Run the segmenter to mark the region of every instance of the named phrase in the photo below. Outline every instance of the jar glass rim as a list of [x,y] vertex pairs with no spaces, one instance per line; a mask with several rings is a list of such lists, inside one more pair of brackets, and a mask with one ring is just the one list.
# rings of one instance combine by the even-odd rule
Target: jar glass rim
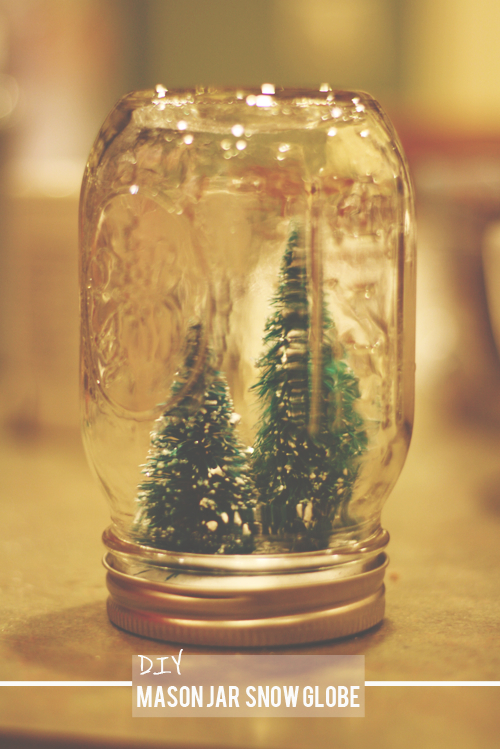
[[240,124],[245,126],[245,131],[278,132],[282,130],[321,129],[334,126],[344,127],[361,123],[371,116],[384,120],[381,108],[371,95],[361,91],[333,89],[325,85],[315,88],[278,87],[271,84],[263,84],[260,88],[250,87],[226,87],[204,86],[182,89],[169,89],[159,84],[155,89],[133,92],[122,99],[116,107],[122,111],[132,113],[136,124],[145,128],[151,127],[176,130],[215,132],[225,132]]

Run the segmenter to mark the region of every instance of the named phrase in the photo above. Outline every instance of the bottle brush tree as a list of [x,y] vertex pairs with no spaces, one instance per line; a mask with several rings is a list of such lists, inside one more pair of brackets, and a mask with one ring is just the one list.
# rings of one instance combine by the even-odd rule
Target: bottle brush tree
[[290,235],[283,258],[277,293],[272,302],[274,309],[266,324],[264,340],[265,352],[258,363],[260,377],[255,387],[262,409],[253,461],[255,481],[262,503],[262,520],[264,532],[292,535],[295,551],[327,547],[334,522],[349,523],[348,506],[358,471],[359,457],[366,447],[367,440],[361,417],[356,410],[356,402],[359,397],[358,381],[346,363],[334,356],[334,326],[322,300],[322,337],[320,353],[319,412],[315,429],[311,430],[311,401],[312,359],[310,345],[310,319],[306,256],[298,231],[294,230]]
[[[251,478],[245,450],[238,438],[236,430],[237,416],[234,412],[227,384],[222,374],[211,365],[209,351],[202,351],[202,331],[200,326],[193,326],[187,339],[183,365],[172,387],[172,394],[181,396],[158,420],[143,473],[145,477],[138,490],[138,507],[132,528],[133,535],[140,542],[160,549],[186,553],[245,554],[254,550],[254,523],[255,489]],[[196,365],[200,371],[186,389],[186,383],[192,379]],[[205,357],[199,366],[199,355]]]

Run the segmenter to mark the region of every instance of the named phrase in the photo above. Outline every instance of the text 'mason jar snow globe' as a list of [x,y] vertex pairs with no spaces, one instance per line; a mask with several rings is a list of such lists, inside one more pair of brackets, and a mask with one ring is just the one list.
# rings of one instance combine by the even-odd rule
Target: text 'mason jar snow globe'
[[407,169],[395,132],[375,100],[365,93],[336,91],[324,84],[317,90],[286,90],[265,83],[261,90],[202,88],[174,92],[162,87],[125,96],[108,116],[93,147],[85,173],[81,202],[81,268],[83,433],[88,458],[107,495],[113,524],[104,532],[110,620],[126,630],[156,639],[219,646],[263,646],[327,640],[365,630],[383,619],[387,534],[380,525],[381,509],[403,466],[412,430],[414,373],[414,254],[412,194]]

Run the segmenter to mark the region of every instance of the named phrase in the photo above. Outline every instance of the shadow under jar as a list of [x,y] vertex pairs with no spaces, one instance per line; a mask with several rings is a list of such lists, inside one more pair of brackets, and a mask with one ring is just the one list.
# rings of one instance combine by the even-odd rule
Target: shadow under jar
[[327,640],[365,630],[383,619],[387,534],[379,524],[382,507],[402,468],[410,441],[413,417],[415,296],[412,194],[406,164],[393,128],[377,103],[367,94],[346,91],[273,89],[170,91],[160,87],[124,97],[106,119],[88,160],[81,196],[81,363],[84,442],[89,460],[108,497],[113,522],[104,534],[110,619],[124,629],[156,639],[216,646],[249,647]]

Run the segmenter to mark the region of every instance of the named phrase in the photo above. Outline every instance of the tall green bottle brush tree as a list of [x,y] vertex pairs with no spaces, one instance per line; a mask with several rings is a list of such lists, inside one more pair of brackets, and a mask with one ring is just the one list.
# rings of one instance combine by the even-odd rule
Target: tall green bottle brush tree
[[261,406],[261,418],[258,429],[253,462],[255,483],[260,494],[264,532],[275,534],[289,534],[295,551],[326,548],[334,525],[350,525],[348,508],[359,467],[359,459],[366,447],[367,439],[362,420],[355,407],[360,395],[358,381],[346,362],[334,356],[335,329],[322,298],[318,300],[322,313],[322,336],[319,360],[320,376],[315,378],[319,385],[319,395],[316,399],[317,413],[315,428],[311,430],[312,390],[311,320],[305,249],[298,231],[294,230],[290,235],[283,258],[277,293],[272,302],[274,310],[266,324],[264,340],[265,352],[258,363],[260,378],[254,387]]
[[[245,450],[239,441],[236,430],[237,416],[234,412],[225,378],[210,364],[210,353],[202,344],[202,326],[192,326],[186,343],[184,362],[172,386],[173,397],[187,390],[160,419],[151,439],[151,445],[137,499],[138,507],[131,531],[138,542],[161,549],[186,553],[246,554],[254,551],[254,508],[256,504],[255,491]],[[192,377],[197,366],[200,371],[186,389],[186,384]],[[200,355],[204,361],[199,365]]]

